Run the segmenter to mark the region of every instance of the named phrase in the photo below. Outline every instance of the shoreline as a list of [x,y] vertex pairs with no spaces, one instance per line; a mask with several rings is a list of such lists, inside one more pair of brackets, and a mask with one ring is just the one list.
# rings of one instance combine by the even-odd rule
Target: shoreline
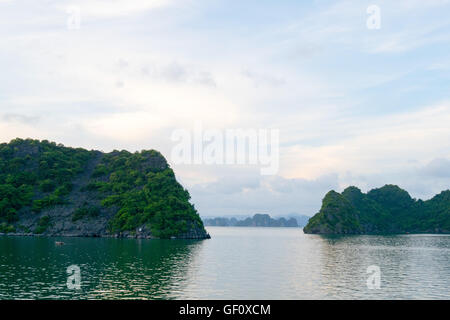
[[157,240],[201,240],[212,239],[208,232],[204,237],[180,237],[160,238],[149,236],[127,235],[88,235],[60,234],[46,235],[42,234],[26,233],[0,233],[0,236],[23,237],[31,237],[54,238],[60,237],[71,238],[104,238],[127,239],[134,239]]

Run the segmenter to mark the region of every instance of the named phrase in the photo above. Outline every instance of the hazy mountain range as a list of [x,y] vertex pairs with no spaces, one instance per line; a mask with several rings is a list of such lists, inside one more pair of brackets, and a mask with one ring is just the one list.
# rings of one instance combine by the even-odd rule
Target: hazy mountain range
[[260,227],[302,227],[306,225],[310,217],[303,215],[293,213],[283,217],[277,216],[272,218],[269,214],[256,214],[252,216],[247,216],[243,215],[222,217],[202,217],[205,226],[231,226]]

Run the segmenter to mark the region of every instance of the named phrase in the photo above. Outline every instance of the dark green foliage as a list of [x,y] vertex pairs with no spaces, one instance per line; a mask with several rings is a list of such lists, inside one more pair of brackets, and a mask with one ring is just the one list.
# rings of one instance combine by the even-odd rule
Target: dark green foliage
[[17,186],[14,184],[0,184],[0,222],[5,222],[9,223],[13,222],[17,220],[17,211],[24,206],[30,205],[33,193],[33,187],[28,185],[23,185]]
[[55,193],[44,197],[44,198],[37,200],[33,201],[32,206],[32,210],[35,212],[39,212],[43,209],[53,207],[53,206],[65,204],[65,201],[59,196]]
[[355,187],[349,187],[340,194],[332,191],[324,198],[321,210],[312,218],[304,229],[305,233],[328,233],[332,234],[351,233],[397,233],[450,232],[450,191],[445,191],[431,199],[426,201],[412,199],[406,191],[394,185],[387,185],[381,188],[372,190],[365,194]]
[[68,182],[66,182],[61,186],[56,189],[54,194],[58,197],[61,198],[66,196],[69,195],[73,188],[73,187],[72,183]]
[[95,178],[100,177],[105,175],[109,172],[106,166],[102,164],[101,164],[97,166],[92,176]]
[[79,208],[76,210],[74,212],[72,216],[72,221],[74,221],[74,222],[84,218],[93,218],[97,217],[100,213],[100,208],[96,207],[82,206],[84,207]]
[[15,227],[13,225],[9,225],[5,222],[4,222],[0,224],[0,233],[6,233],[15,232]]
[[28,234],[29,233],[31,233],[31,229],[29,227],[25,226],[19,224],[19,225],[16,226],[16,229],[20,230]]
[[65,203],[64,197],[70,193],[72,179],[82,171],[92,154],[87,150],[69,148],[46,141],[15,139],[8,144],[0,144],[0,222],[12,222],[17,220],[17,212],[23,208],[32,206],[33,211],[38,212],[47,207]]
[[[11,232],[15,225],[19,226],[19,214],[37,214],[55,206],[70,206],[79,208],[73,211],[71,221],[77,221],[97,217],[100,213],[99,203],[105,207],[105,212],[115,212],[108,225],[110,233],[133,232],[144,226],[156,237],[167,238],[203,228],[203,224],[194,207],[189,201],[190,195],[176,180],[173,172],[162,155],[154,150],[131,153],[126,151],[115,151],[105,154],[99,152],[65,147],[52,142],[44,141],[15,139],[8,144],[0,144],[0,230]],[[40,219],[34,232],[43,233],[50,226],[50,216],[45,216]],[[80,196],[87,201],[80,208],[79,202]]]
[[48,216],[45,216],[41,217],[38,223],[38,225],[36,229],[35,228],[34,233],[39,234],[45,232],[50,225],[50,217]]
[[47,180],[43,180],[39,185],[39,190],[45,193],[50,192],[51,192],[56,188],[56,184],[51,180],[49,179],[45,179]]
[[361,226],[358,220],[354,208],[349,200],[342,195],[334,191],[329,191],[323,200],[322,207],[319,213],[312,217],[305,228],[306,230],[320,230],[320,233],[357,233],[361,231]]
[[53,207],[53,206],[66,204],[65,196],[69,195],[72,189],[72,184],[68,182],[66,182],[61,186],[56,189],[55,192],[42,198],[43,199],[34,200],[32,204],[32,209],[34,212],[38,212],[46,208]]
[[102,175],[96,174],[97,177],[109,175],[108,182],[94,181],[87,186],[92,190],[98,190],[109,195],[101,201],[104,206],[115,206],[120,209],[110,222],[110,231],[114,233],[125,231],[133,231],[140,226],[147,225],[151,228],[152,234],[157,237],[166,238],[184,233],[193,228],[203,228],[203,224],[194,207],[189,203],[190,195],[176,180],[173,171],[168,166],[163,157],[157,151],[147,151],[132,154],[124,151],[113,153],[105,156],[103,163],[99,165]]

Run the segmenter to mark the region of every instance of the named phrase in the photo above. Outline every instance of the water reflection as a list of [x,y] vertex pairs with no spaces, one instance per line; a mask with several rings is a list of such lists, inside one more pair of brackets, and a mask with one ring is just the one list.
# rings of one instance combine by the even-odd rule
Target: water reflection
[[[111,239],[0,237],[0,299],[200,299],[450,299],[450,235],[355,236],[332,236],[306,235],[298,228],[217,228],[207,228],[213,239],[203,241]],[[69,290],[66,285],[67,277],[66,268],[74,264],[81,268],[81,291]],[[367,288],[367,266],[378,265],[381,271],[381,287],[378,291]],[[55,240],[67,243],[62,246],[55,246]]]
[[[449,264],[450,253],[449,242],[450,238],[446,235],[399,235],[377,236],[311,236],[321,243],[319,252],[321,257],[321,279],[319,288],[323,290],[322,297],[336,299],[354,297],[364,299],[409,299],[428,298],[441,299],[449,297],[450,282],[448,277],[450,273]],[[380,267],[381,273],[381,290],[368,289],[366,282],[369,276],[367,268],[373,265]]]
[[[72,238],[63,240],[66,244],[62,246],[55,246],[54,242],[59,240],[55,238],[9,238],[5,237],[0,240],[0,298],[12,298],[17,297],[35,299],[70,298],[97,299],[113,298],[128,299],[167,299],[174,298],[188,276],[192,277],[193,271],[189,269],[202,245],[202,241],[166,240],[157,241],[124,239],[92,239]],[[82,290],[69,290],[66,285],[67,277],[66,270],[68,265],[77,264],[81,269]]]

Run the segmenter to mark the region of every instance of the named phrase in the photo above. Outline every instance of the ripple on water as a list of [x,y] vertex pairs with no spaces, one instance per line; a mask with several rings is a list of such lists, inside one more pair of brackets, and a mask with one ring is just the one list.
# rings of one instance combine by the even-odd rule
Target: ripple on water
[[[0,299],[340,299],[450,299],[450,237],[446,235],[356,236],[329,237],[314,235],[304,235],[300,229],[256,228],[208,228],[213,239],[202,241],[166,240],[94,239],[73,238],[64,239],[66,246],[54,247],[54,239],[23,237],[0,237]],[[81,267],[81,290],[68,290],[67,285],[67,267],[74,264]],[[372,264],[381,268],[381,290],[371,290],[367,288],[367,268]]]

